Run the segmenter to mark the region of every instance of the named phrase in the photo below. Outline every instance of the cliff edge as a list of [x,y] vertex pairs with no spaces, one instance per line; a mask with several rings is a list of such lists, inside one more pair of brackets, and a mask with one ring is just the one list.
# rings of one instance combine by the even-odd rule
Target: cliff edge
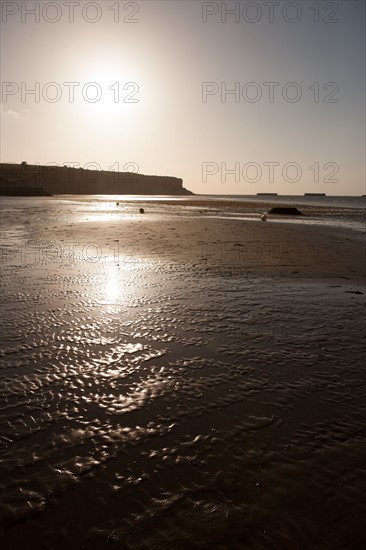
[[45,194],[101,194],[164,195],[192,195],[194,194],[183,186],[183,179],[167,176],[145,175],[140,173],[93,170],[63,166],[29,165],[24,162],[20,164],[9,164],[1,163],[0,168],[0,194],[27,195],[27,189],[41,188]]

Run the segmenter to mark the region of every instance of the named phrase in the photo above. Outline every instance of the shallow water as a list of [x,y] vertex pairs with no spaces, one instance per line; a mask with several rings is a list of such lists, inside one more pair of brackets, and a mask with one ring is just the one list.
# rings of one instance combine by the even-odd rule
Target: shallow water
[[25,199],[8,203],[2,217],[2,261],[1,406],[0,450],[2,548],[10,548],[129,548],[361,548],[365,540],[366,488],[366,418],[364,358],[366,345],[364,325],[364,290],[348,281],[299,281],[256,276],[232,266],[211,266],[164,262],[156,258],[137,258],[132,254],[117,262],[113,252],[94,262],[93,255],[44,255],[35,243],[47,244],[49,224],[60,229],[59,240],[70,223],[78,227],[87,216],[115,215],[114,209],[38,199],[31,210]]

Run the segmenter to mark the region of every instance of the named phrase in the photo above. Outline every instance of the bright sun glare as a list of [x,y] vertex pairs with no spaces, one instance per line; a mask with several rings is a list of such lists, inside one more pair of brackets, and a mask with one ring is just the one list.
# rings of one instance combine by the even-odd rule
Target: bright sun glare
[[83,72],[83,94],[85,107],[85,111],[88,115],[102,117],[117,117],[123,115],[124,119],[130,116],[134,106],[139,103],[139,84],[135,82],[131,73],[127,68],[118,68],[100,63],[95,62],[92,66],[86,68]]

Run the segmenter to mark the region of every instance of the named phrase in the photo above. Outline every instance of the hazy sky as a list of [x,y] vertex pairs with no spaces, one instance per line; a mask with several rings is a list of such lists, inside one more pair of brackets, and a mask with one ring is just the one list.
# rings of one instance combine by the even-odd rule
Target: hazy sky
[[245,1],[211,2],[166,0],[129,2],[104,0],[100,2],[32,2],[2,2],[1,75],[2,84],[1,113],[1,162],[53,163],[117,169],[182,177],[185,186],[197,193],[248,194],[260,192],[299,194],[306,192],[324,192],[337,195],[365,194],[365,4],[364,0],[330,1]]

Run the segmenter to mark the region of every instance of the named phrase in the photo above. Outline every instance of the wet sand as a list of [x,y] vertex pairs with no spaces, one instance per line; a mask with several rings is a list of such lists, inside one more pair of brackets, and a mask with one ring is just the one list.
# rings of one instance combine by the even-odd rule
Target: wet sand
[[366,419],[364,358],[366,345],[364,318],[365,292],[365,233],[322,224],[330,212],[310,213],[304,221],[260,220],[256,207],[213,206],[207,202],[184,204],[153,203],[139,216],[139,203],[117,205],[107,202],[36,199],[31,209],[24,199],[2,212],[2,331],[0,452],[2,548],[194,548],[362,548],[365,542],[366,486]]

